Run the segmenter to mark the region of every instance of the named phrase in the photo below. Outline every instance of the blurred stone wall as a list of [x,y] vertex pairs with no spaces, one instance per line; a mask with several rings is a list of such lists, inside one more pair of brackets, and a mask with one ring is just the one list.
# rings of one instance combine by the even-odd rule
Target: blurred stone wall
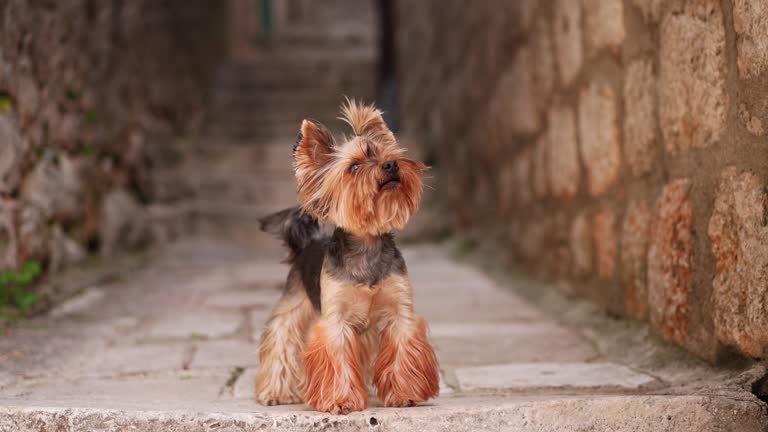
[[436,187],[446,199],[455,226],[488,243],[500,239],[499,251],[523,268],[559,282],[560,286],[598,302],[613,313],[648,321],[658,335],[714,362],[727,357],[734,350],[755,358],[768,356],[768,134],[768,2],[751,0],[491,0],[474,2],[437,0],[410,2],[399,1],[399,53],[403,121],[408,132],[419,136],[442,176]]
[[175,191],[155,179],[173,159],[173,143],[199,125],[204,112],[210,75],[222,50],[222,2],[171,0],[65,0],[0,0],[0,269],[13,268],[28,260],[42,261],[57,270],[98,250],[107,255],[119,247],[138,245],[150,236],[145,205],[171,199]]

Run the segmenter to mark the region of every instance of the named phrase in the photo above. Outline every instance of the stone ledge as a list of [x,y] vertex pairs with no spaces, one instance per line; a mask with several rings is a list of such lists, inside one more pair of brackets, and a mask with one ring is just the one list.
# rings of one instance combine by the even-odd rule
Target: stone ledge
[[765,432],[768,416],[765,405],[747,395],[725,396],[614,396],[576,397],[450,398],[441,399],[431,406],[405,409],[374,408],[347,416],[337,416],[308,411],[301,406],[266,408],[250,404],[205,412],[198,407],[171,410],[131,408],[121,409],[84,408],[72,406],[9,406],[7,401],[0,401],[0,430],[27,432],[100,430],[106,432],[128,430],[139,432],[161,430],[169,432],[201,430],[252,431],[260,430],[291,431],[336,430],[341,431],[377,431],[416,430],[425,432],[450,430],[455,432],[487,430],[522,431],[601,431],[622,432],[738,430],[742,432]]

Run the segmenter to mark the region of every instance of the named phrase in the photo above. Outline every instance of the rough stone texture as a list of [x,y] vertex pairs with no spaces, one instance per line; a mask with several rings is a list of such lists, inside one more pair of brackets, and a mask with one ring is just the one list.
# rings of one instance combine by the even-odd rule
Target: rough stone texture
[[589,215],[585,212],[580,212],[574,219],[570,233],[570,248],[573,259],[573,269],[575,275],[584,275],[592,272],[592,238],[589,221]]
[[768,299],[765,288],[768,278],[768,230],[765,225],[765,214],[768,203],[765,190],[765,183],[756,174],[741,171],[735,167],[729,167],[722,172],[717,182],[714,207],[708,229],[712,252],[716,260],[716,271],[713,283],[714,320],[716,333],[719,340],[753,357],[765,357],[768,352]]
[[[472,431],[481,430],[542,431],[668,431],[717,430],[763,431],[768,412],[758,399],[739,386],[723,384],[722,372],[685,359],[676,352],[672,363],[667,350],[645,337],[645,331],[627,333],[611,319],[593,328],[575,324],[602,319],[595,309],[547,295],[542,304],[559,303],[570,312],[553,316],[520,297],[527,290],[541,293],[548,285],[522,276],[508,283],[496,282],[479,269],[451,258],[450,252],[429,244],[402,248],[414,283],[416,310],[429,321],[443,375],[441,396],[419,407],[385,409],[373,395],[368,410],[341,417],[315,412],[300,404],[264,408],[253,401],[256,358],[255,343],[245,331],[213,335],[211,340],[143,340],[144,332],[158,322],[189,321],[194,317],[200,326],[216,327],[222,309],[207,302],[211,295],[229,293],[243,283],[267,287],[288,270],[278,263],[282,252],[279,240],[254,232],[253,223],[238,224],[238,238],[187,237],[154,253],[145,266],[98,288],[104,293],[98,301],[83,304],[70,314],[37,317],[0,338],[0,352],[5,354],[0,374],[0,430],[73,432],[83,430],[117,431],[276,430],[379,430]],[[483,396],[468,392],[467,376],[485,376]],[[496,358],[511,359],[504,367],[490,366],[488,351]],[[237,242],[253,235],[255,241],[245,248]],[[229,310],[226,314],[245,318],[245,313]],[[620,349],[624,357],[605,357]],[[598,346],[595,339],[609,331]]]
[[493,93],[493,101],[490,107],[490,116],[494,121],[491,126],[501,131],[501,140],[509,139],[517,134],[531,134],[536,132],[540,126],[541,121],[540,110],[542,103],[537,97],[537,81],[533,69],[533,62],[528,48],[522,48],[514,58],[509,69],[502,74],[496,89]]
[[595,214],[594,219],[594,241],[597,273],[600,278],[608,280],[613,279],[615,272],[617,256],[616,220],[615,213],[610,209],[604,209]]
[[59,224],[53,226],[51,232],[49,270],[53,273],[57,273],[64,268],[83,261],[87,256],[87,250],[79,243],[65,234]]
[[553,52],[552,27],[548,19],[543,17],[536,20],[531,30],[531,34],[529,58],[533,64],[532,68],[532,83],[537,102],[539,109],[543,111],[547,108],[549,101],[549,97],[553,91],[555,80],[555,70]]
[[659,116],[666,149],[672,154],[692,148],[704,148],[718,141],[726,123],[728,97],[725,91],[725,33],[720,2],[713,0],[697,0],[688,2],[675,12],[665,17],[661,23],[659,55],[660,61],[659,84]]
[[[723,346],[716,340],[711,287],[706,281],[716,268],[702,229],[715,199],[713,183],[726,164],[768,179],[761,143],[768,129],[768,88],[764,84],[768,67],[768,5],[763,1],[735,0],[616,0],[490,1],[469,10],[459,2],[423,1],[417,7],[400,0],[398,54],[403,129],[435,159],[435,174],[448,187],[436,189],[438,197],[449,194],[449,213],[459,231],[481,244],[498,246],[497,256],[509,257],[525,268],[615,310],[624,301],[626,315],[645,320],[651,317],[664,336],[712,362],[723,359]],[[693,241],[680,230],[653,223],[655,198],[674,199],[664,184],[681,177],[700,187],[680,210],[697,214],[697,240]],[[599,277],[593,213],[608,208],[616,212],[616,254],[611,283]],[[570,122],[564,120],[570,107],[575,111],[578,163],[572,161]],[[546,78],[550,58],[556,70],[553,87]],[[696,256],[696,268],[683,271],[689,263],[681,256]],[[652,242],[656,261],[649,265],[647,249]],[[691,335],[686,333],[689,306]],[[673,230],[666,241],[660,232]],[[601,289],[617,295],[602,295]]]
[[653,166],[656,156],[656,114],[655,110],[656,82],[653,72],[653,67],[650,60],[638,60],[629,64],[626,73],[623,92],[625,104],[624,129],[624,151],[626,159],[634,175],[640,175],[650,171]]
[[[99,244],[98,204],[109,189],[122,186],[132,196],[148,202],[157,196],[150,172],[164,166],[161,154],[167,154],[176,138],[197,128],[206,105],[208,84],[221,51],[217,31],[223,17],[221,7],[175,1],[160,3],[149,1],[93,3],[83,0],[47,4],[12,0],[0,2],[0,92],[4,104],[0,113],[0,194],[19,200],[15,227],[20,231],[15,248],[21,255],[6,264],[17,266],[30,259],[41,261],[46,269],[57,270],[77,260],[64,258],[62,251],[79,249],[85,253]],[[66,226],[67,241],[50,233]]]
[[47,217],[64,222],[71,222],[82,217],[85,210],[83,206],[84,194],[84,180],[82,174],[81,162],[71,157],[64,155],[56,156],[52,153],[47,153],[35,167],[33,171],[27,176],[21,189],[22,198],[43,210]]
[[661,17],[663,7],[667,0],[632,0],[635,5],[640,9],[642,14],[646,21],[653,22],[657,22]]
[[18,252],[17,231],[14,222],[14,209],[13,202],[9,200],[1,200],[0,205],[0,269],[7,269],[14,268],[17,266]]
[[762,121],[761,122],[760,118],[751,114],[745,103],[739,104],[739,116],[743,123],[745,128],[753,135],[758,136],[762,136],[765,132]]
[[737,45],[738,57],[737,61],[740,77],[745,78],[756,78],[768,68],[768,30],[768,6],[765,2],[749,0],[734,0],[733,5],[733,20],[734,28],[737,34]]
[[[441,367],[449,369],[456,367],[480,366],[499,363],[566,362],[582,362],[595,357],[596,351],[582,336],[570,329],[554,324],[536,321],[532,322],[508,323],[498,322],[484,323],[468,322],[458,323],[430,322],[430,339],[441,358]],[[526,346],[525,350],[516,349],[521,346]]]
[[556,388],[560,387],[579,388],[611,387],[629,389],[635,389],[654,382],[654,378],[633,371],[623,366],[607,363],[518,363],[494,365],[470,368],[463,368],[455,370],[461,391],[467,391],[485,389],[511,389],[518,390],[540,388]]
[[528,204],[532,200],[532,195],[530,178],[533,162],[531,150],[525,150],[515,159],[514,170],[516,182],[517,194],[520,203],[524,205]]
[[556,58],[560,80],[565,86],[570,85],[578,74],[583,61],[583,55],[581,21],[581,6],[579,1],[567,0],[558,0],[554,8],[554,45],[556,49]]
[[624,25],[623,8],[623,0],[582,0],[582,4],[584,12],[584,24],[587,34],[587,39],[593,49],[609,48],[617,52],[625,38],[626,32]]
[[48,258],[50,250],[50,233],[48,225],[48,221],[43,212],[37,207],[24,203],[18,203],[15,207],[15,223],[17,231],[18,246],[19,248],[17,262],[20,263],[30,260],[43,261]]
[[579,98],[579,112],[578,125],[582,159],[586,167],[589,191],[594,197],[603,194],[615,183],[619,176],[620,156],[619,132],[617,123],[616,100],[614,90],[607,83],[592,82],[581,91]]
[[681,344],[686,341],[688,334],[688,321],[689,297],[691,289],[693,268],[693,210],[689,197],[692,183],[686,179],[679,179],[671,182],[664,187],[655,208],[650,232],[650,241],[648,253],[648,296],[650,321],[659,333],[665,338]]
[[553,195],[560,198],[571,198],[575,196],[578,190],[580,178],[580,171],[578,149],[576,137],[576,123],[573,109],[569,107],[554,106],[549,112],[548,120],[549,126],[548,132],[549,164],[549,182]]
[[149,340],[180,339],[198,339],[213,338],[231,335],[242,325],[242,318],[237,314],[233,314],[228,312],[214,311],[208,311],[203,313],[192,313],[173,316],[153,324],[145,336]]
[[0,114],[0,192],[6,194],[14,190],[18,185],[20,181],[23,153],[22,141],[17,128],[10,117]]
[[102,256],[110,256],[120,249],[130,249],[141,245],[148,237],[148,224],[147,217],[143,208],[132,195],[122,189],[117,189],[107,193],[103,200],[100,216],[100,224],[101,252]]
[[650,229],[651,214],[647,204],[642,201],[632,200],[627,207],[622,227],[621,242],[621,255],[622,281],[624,292],[625,308],[628,314],[640,320],[646,320],[648,315],[647,264],[647,257]]
[[[254,367],[258,365],[258,345],[253,343],[240,340],[216,340],[201,342],[196,345],[196,350],[189,368],[217,368],[250,367]],[[252,387],[254,382],[250,382]]]
[[548,195],[550,191],[549,179],[550,173],[550,149],[549,151],[550,143],[548,135],[543,135],[537,140],[533,155],[533,189],[535,196],[540,198]]
[[341,416],[310,412],[296,406],[286,406],[263,412],[253,412],[252,408],[240,406],[201,413],[199,407],[180,407],[174,410],[160,411],[155,409],[141,410],[129,406],[115,409],[63,406],[56,407],[4,405],[0,410],[0,428],[22,432],[73,432],[83,430],[101,430],[105,432],[118,432],[126,429],[141,432],[155,431],[160,424],[170,432],[205,430],[214,426],[219,429],[252,432],[267,429],[277,432],[315,431],[330,427],[341,432],[370,431],[373,417],[377,429],[392,430],[475,432],[479,430],[501,430],[513,432],[575,432],[587,430],[606,432],[675,432],[735,430],[746,432],[763,432],[766,415],[759,403],[722,396],[571,396],[552,401],[520,396],[495,400],[486,398],[447,399],[446,405],[412,408],[404,414],[398,409],[373,408],[365,412]]

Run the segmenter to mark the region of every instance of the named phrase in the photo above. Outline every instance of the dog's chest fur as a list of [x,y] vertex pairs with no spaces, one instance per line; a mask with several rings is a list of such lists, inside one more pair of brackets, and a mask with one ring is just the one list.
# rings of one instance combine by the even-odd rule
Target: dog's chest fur
[[298,258],[296,263],[302,276],[303,283],[308,295],[316,309],[321,310],[321,288],[320,280],[322,270],[330,275],[336,280],[356,285],[374,286],[394,273],[399,274],[405,273],[405,262],[400,252],[395,245],[394,238],[390,233],[373,239],[360,239],[337,228],[331,236],[312,242]]

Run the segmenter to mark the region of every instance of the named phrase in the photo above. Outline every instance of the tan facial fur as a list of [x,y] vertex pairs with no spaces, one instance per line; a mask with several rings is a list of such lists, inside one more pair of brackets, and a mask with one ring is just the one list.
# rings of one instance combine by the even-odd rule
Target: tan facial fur
[[[352,128],[356,135],[337,145],[330,132],[320,124],[307,120],[302,123],[300,139],[294,152],[294,168],[299,202],[306,211],[321,220],[325,220],[354,234],[363,235],[377,235],[401,229],[419,206],[422,192],[422,173],[428,169],[422,162],[404,157],[405,150],[399,146],[395,138],[382,119],[380,111],[371,106],[364,106],[351,101],[342,110],[343,118]],[[387,181],[387,174],[381,166],[388,161],[396,161],[399,168],[399,186],[392,188],[381,187]]]

